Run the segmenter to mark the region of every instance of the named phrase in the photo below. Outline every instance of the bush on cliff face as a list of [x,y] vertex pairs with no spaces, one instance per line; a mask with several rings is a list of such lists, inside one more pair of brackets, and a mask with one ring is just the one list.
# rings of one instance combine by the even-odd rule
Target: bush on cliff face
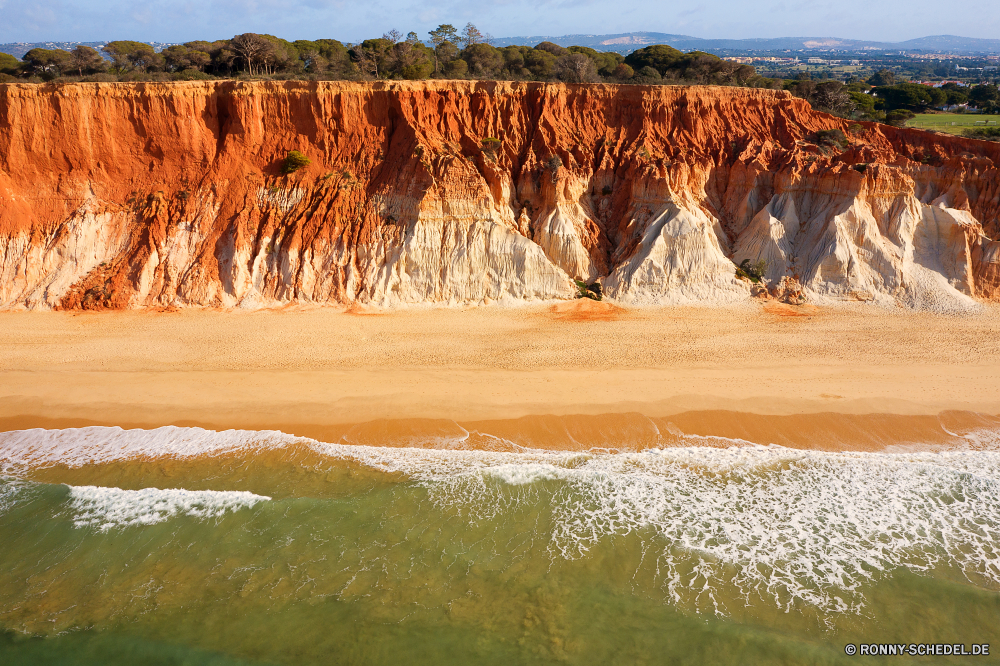
[[558,171],[561,166],[562,168],[563,163],[561,159],[558,155],[553,155],[547,160],[546,165],[547,169],[550,173],[551,181],[555,184],[558,180]]
[[828,130],[821,130],[816,133],[816,140],[819,145],[845,149],[848,147],[849,143],[846,136],[842,130],[838,129],[830,129]]
[[752,262],[748,259],[744,259],[740,266],[736,268],[736,277],[748,280],[754,283],[760,283],[766,273],[767,267],[767,262],[761,259],[756,262]]
[[481,144],[482,150],[485,156],[492,161],[496,159],[496,152],[502,143],[499,139],[492,137],[486,137],[481,140]]
[[599,282],[595,282],[589,285],[581,280],[573,279],[574,282],[578,290],[577,298],[586,298],[597,301],[603,301],[603,290],[601,285]]
[[307,156],[296,150],[292,150],[288,154],[284,161],[282,168],[282,173],[286,174],[290,174],[309,165],[311,161]]

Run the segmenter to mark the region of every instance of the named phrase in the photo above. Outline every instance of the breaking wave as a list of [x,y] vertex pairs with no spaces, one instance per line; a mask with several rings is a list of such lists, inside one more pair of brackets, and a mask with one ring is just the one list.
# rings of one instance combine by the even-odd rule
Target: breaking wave
[[149,488],[137,490],[90,486],[70,487],[70,507],[75,512],[74,523],[75,527],[94,527],[104,532],[113,528],[137,525],[152,525],[182,515],[203,519],[220,518],[227,512],[248,508],[271,498],[243,491],[193,491],[181,489],[165,489]]
[[[976,586],[1000,590],[1000,450],[994,437],[979,436],[967,446],[947,450],[882,453],[833,453],[748,444],[650,449],[637,453],[521,451],[507,452],[392,448],[328,444],[275,432],[232,431],[216,433],[193,428],[162,428],[150,431],[126,431],[115,428],[86,428],[77,430],[0,433],[0,458],[8,474],[47,465],[81,466],[155,457],[246,456],[262,451],[303,445],[327,459],[354,462],[381,473],[401,475],[395,481],[423,489],[433,507],[480,525],[489,520],[508,525],[525,506],[546,512],[544,534],[533,534],[533,541],[545,543],[542,554],[554,561],[581,559],[615,538],[638,537],[655,573],[651,583],[667,600],[699,612],[729,614],[733,600],[763,599],[786,611],[808,606],[827,614],[865,612],[864,588],[901,569],[921,574],[939,570],[955,571]],[[111,528],[158,523],[180,515],[212,519],[271,498],[234,490],[125,490],[84,486],[71,488],[69,500],[77,527]]]

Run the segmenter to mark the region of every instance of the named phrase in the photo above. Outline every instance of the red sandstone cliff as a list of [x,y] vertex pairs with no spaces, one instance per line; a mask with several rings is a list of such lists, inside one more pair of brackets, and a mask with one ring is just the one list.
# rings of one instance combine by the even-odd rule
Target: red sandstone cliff
[[[610,296],[633,302],[745,299],[749,287],[734,278],[734,260],[766,258],[771,281],[795,275],[814,299],[864,299],[926,307],[1000,296],[1000,192],[1000,145],[869,124],[862,127],[815,111],[784,92],[735,88],[578,85],[462,81],[401,83],[225,82],[0,86],[0,307],[120,308],[170,304],[257,307],[291,302],[453,303],[571,296],[571,278],[602,279]],[[289,176],[280,175],[281,160],[292,148],[307,154],[313,164]],[[846,132],[847,146],[823,146],[815,133],[835,127]]]

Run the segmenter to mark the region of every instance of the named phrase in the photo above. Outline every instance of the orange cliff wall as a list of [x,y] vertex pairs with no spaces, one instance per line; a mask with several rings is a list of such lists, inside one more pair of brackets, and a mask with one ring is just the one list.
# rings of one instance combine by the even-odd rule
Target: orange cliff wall
[[[784,92],[738,88],[557,85],[535,83],[439,81],[404,83],[300,82],[24,85],[0,85],[0,308],[121,308],[166,305],[263,307],[289,303],[459,303],[572,297],[572,278],[603,281],[607,294],[629,303],[722,302],[748,298],[749,286],[734,278],[734,261],[766,259],[772,283],[792,275],[813,300],[863,299],[920,307],[963,307],[1000,294],[999,145],[869,124],[861,126],[818,112]],[[287,177],[280,174],[281,161],[292,148],[307,154],[313,164]],[[818,130],[844,129],[848,146],[818,146]],[[485,138],[500,139],[496,148],[483,147]]]

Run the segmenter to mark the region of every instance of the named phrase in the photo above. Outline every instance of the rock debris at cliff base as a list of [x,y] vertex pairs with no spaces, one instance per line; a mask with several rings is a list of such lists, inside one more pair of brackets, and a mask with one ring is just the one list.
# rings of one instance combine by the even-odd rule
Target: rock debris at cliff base
[[[796,294],[811,302],[850,300],[951,311],[1000,297],[1000,144],[845,120],[817,112],[785,92],[744,88],[587,85],[467,81],[420,82],[214,82],[0,86],[0,308],[122,309],[155,306],[271,307],[288,303],[401,305],[420,303],[457,304],[571,298],[578,292],[573,280],[602,283],[605,295],[623,303],[723,303],[750,299],[751,283],[735,278],[738,263],[764,260],[770,285],[795,284]],[[311,159],[309,165],[284,175],[284,159],[294,149]],[[845,141],[831,144],[819,132],[840,129]]]

